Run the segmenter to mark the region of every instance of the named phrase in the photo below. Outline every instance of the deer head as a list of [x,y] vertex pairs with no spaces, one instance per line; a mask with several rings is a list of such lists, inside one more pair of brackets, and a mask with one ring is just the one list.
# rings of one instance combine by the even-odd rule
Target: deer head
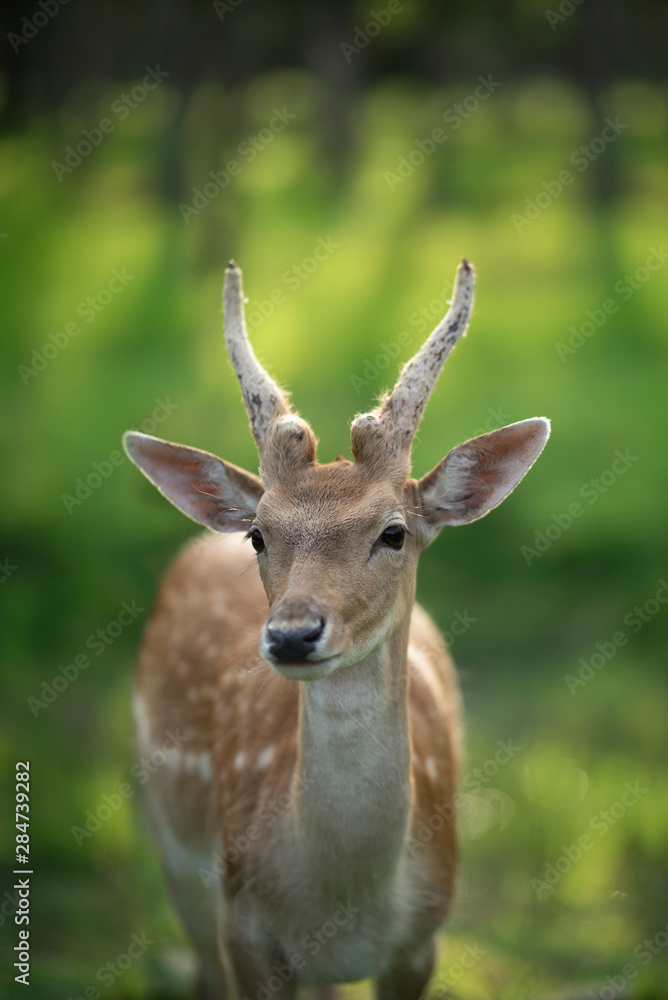
[[494,508],[512,491],[542,451],[550,430],[546,418],[527,419],[470,440],[453,448],[437,466],[420,479],[410,478],[410,447],[428,399],[448,355],[465,332],[473,304],[475,270],[465,259],[458,269],[451,307],[418,353],[405,365],[392,392],[382,398],[376,410],[356,417],[351,428],[352,461],[341,459],[323,466],[316,461],[316,439],[309,425],[291,409],[286,396],[260,365],[249,342],[245,326],[241,272],[232,261],[226,271],[224,292],[225,338],[230,358],[238,378],[261,461],[259,477],[205,452],[130,431],[123,440],[129,457],[169,500],[190,517],[216,532],[244,531],[255,551],[270,610],[261,633],[261,655],[286,677],[307,681],[360,661],[392,637],[405,635],[414,597],[417,562],[420,551],[432,541],[443,526],[470,523]]

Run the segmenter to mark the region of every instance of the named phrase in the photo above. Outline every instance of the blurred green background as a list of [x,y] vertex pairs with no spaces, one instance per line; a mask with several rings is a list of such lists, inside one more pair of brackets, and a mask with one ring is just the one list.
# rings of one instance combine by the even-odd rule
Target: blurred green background
[[[465,254],[479,271],[476,308],[468,337],[452,356],[429,405],[414,451],[414,470],[421,476],[459,441],[506,423],[543,413],[553,419],[553,436],[536,467],[504,506],[473,526],[446,530],[421,559],[418,597],[452,639],[466,701],[467,726],[461,866],[457,902],[443,939],[433,993],[472,999],[668,996],[665,603],[668,598],[665,453],[668,176],[668,91],[657,70],[666,11],[650,3],[633,9],[561,5],[568,14],[529,3],[459,10],[413,0],[360,46],[372,9],[358,4],[171,5],[66,7],[24,44],[8,42],[2,74],[6,102],[0,138],[0,282],[4,319],[0,433],[3,441],[1,752],[6,793],[0,818],[5,863],[0,911],[4,956],[14,945],[12,869],[14,763],[29,758],[32,776],[32,996],[76,998],[95,985],[104,998],[186,997],[191,955],[166,897],[132,769],[129,711],[132,667],[145,613],[127,627],[114,626],[124,604],[148,610],[165,565],[193,529],[119,454],[121,433],[131,427],[204,448],[255,471],[258,464],[235,378],[225,357],[220,302],[224,265],[232,255],[244,269],[250,331],[257,353],[317,431],[321,462],[348,451],[350,418],[371,405],[444,312],[457,262]],[[125,953],[134,933],[154,942],[123,975],[100,978],[99,971]],[[75,830],[111,801],[98,830],[82,839]],[[0,980],[4,996],[21,996],[8,959]],[[157,65],[167,76],[150,91],[141,81]],[[3,16],[4,33],[26,31],[16,13]],[[499,740],[514,746],[508,764],[495,763]],[[101,136],[80,161],[66,150]],[[368,986],[348,987],[349,998],[370,997]],[[133,794],[118,804],[118,788],[129,780]],[[81,653],[91,664],[73,677]]]

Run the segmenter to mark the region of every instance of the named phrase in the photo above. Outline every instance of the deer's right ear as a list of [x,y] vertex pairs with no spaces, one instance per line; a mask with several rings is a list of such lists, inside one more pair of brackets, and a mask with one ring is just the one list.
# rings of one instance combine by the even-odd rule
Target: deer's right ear
[[168,442],[142,433],[131,431],[124,434],[123,445],[129,457],[162,494],[190,518],[216,531],[248,530],[264,488],[260,478],[205,451]]

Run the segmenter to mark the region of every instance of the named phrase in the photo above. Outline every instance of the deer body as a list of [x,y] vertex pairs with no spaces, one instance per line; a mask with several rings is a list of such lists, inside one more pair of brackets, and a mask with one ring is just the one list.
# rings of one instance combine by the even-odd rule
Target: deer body
[[243,328],[240,274],[231,264],[226,276],[226,335],[260,452],[261,479],[202,452],[132,433],[125,438],[129,455],[170,500],[213,531],[246,531],[249,541],[217,533],[192,542],[177,559],[163,584],[141,651],[135,699],[136,739],[140,754],[149,753],[171,734],[176,746],[148,783],[149,811],[177,906],[200,955],[200,996],[205,999],[292,997],[298,985],[336,984],[374,976],[379,1000],[419,1000],[432,973],[434,933],[445,916],[452,893],[456,848],[453,802],[459,758],[459,700],[454,669],[433,622],[414,602],[418,554],[444,523],[463,523],[485,513],[513,488],[541,450],[548,432],[543,418],[517,424],[460,446],[419,482],[407,476],[410,439],[447,352],[465,329],[472,302],[473,269],[464,263],[451,310],[376,413],[356,418],[352,431],[353,460],[318,465],[313,434],[254,359]]

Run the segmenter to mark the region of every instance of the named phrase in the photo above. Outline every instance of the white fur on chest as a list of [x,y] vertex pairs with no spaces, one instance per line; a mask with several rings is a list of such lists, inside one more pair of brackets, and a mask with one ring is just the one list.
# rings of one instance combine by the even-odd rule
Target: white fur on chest
[[325,982],[350,982],[377,976],[387,969],[391,956],[397,949],[411,945],[413,920],[420,903],[408,873],[409,860],[402,858],[389,885],[385,880],[376,886],[367,881],[356,879],[352,869],[349,879],[340,878],[337,895],[324,894],[295,850],[271,901],[264,899],[250,887],[239,894],[232,903],[231,918],[235,926],[242,927],[248,943],[278,945],[288,964],[298,972],[300,982],[309,985]]
[[285,817],[272,844],[258,845],[256,876],[234,899],[232,920],[251,938],[264,937],[265,944],[278,944],[286,962],[292,962],[302,983],[353,981],[380,975],[401,946],[409,946],[419,901],[416,894],[413,866],[405,847],[411,816],[411,795],[407,740],[397,739],[397,731],[408,725],[405,716],[378,712],[378,692],[370,690],[366,705],[358,690],[354,701],[340,688],[334,692],[309,688],[309,700],[303,711],[298,780],[301,794],[295,796],[296,812]]

